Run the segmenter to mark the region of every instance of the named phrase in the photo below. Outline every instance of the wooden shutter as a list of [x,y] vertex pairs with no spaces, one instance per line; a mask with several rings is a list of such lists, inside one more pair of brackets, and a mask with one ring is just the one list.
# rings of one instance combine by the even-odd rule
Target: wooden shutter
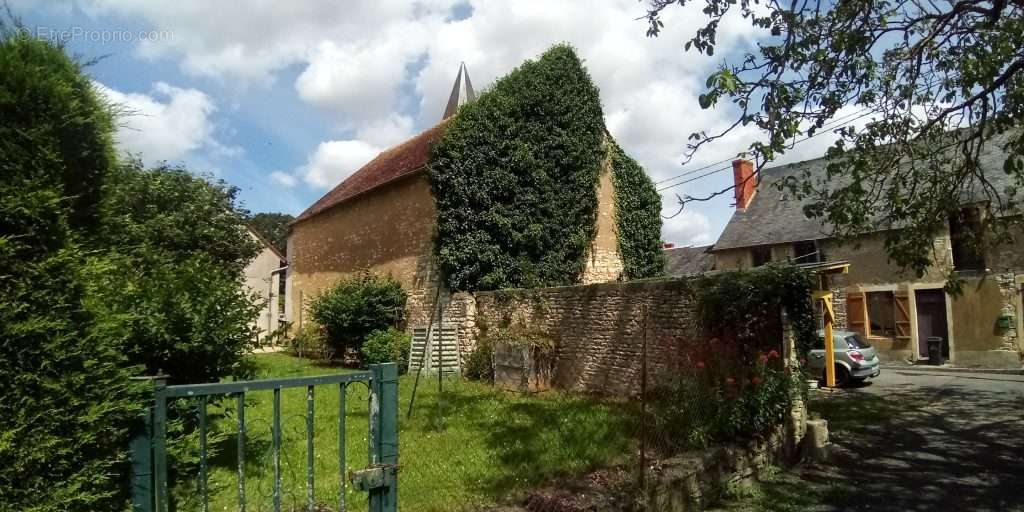
[[896,338],[903,339],[909,339],[911,336],[910,307],[909,293],[905,290],[899,290],[894,293]]
[[858,289],[847,289],[846,294],[847,320],[848,329],[864,336],[869,336],[869,331],[867,321],[866,304],[864,292]]

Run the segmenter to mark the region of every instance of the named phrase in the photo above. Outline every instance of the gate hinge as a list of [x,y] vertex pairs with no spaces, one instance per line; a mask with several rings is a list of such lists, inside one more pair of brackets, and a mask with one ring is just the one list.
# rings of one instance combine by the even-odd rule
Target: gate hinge
[[373,490],[392,486],[396,480],[398,465],[373,465],[361,470],[349,471],[349,478],[355,489],[366,492]]

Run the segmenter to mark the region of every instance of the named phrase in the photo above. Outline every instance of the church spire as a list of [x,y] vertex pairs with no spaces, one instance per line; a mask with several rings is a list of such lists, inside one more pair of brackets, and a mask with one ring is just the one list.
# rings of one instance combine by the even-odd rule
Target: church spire
[[[454,85],[444,113],[441,119],[447,119],[456,113],[460,105],[475,100],[475,92],[473,88],[464,61],[460,65]],[[463,87],[463,77],[465,82]]]

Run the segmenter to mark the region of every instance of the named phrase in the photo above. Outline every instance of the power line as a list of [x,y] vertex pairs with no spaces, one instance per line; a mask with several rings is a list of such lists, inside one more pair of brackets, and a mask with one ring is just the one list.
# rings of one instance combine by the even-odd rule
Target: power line
[[721,168],[720,168],[680,182],[662,187],[657,189],[658,192],[671,188],[695,181],[720,172],[731,169],[731,166],[726,166]]
[[[862,109],[829,121],[821,126],[816,134],[807,138],[811,138],[826,133],[825,131],[838,123],[843,123],[848,119],[859,114],[869,111],[874,111],[869,106]],[[707,169],[720,164],[732,161],[735,157],[731,157],[720,161],[711,163],[698,168],[686,171],[678,175],[663,179],[654,183],[657,185],[695,174],[700,171]],[[794,144],[808,139],[803,139],[792,144]],[[863,116],[852,119],[855,120]]]
[[[816,134],[794,141],[791,146],[801,143],[824,134],[829,133],[826,128],[837,123],[842,122],[840,126],[835,126],[835,128],[840,128],[869,115],[875,112],[873,109],[864,109],[850,114],[845,115],[822,126]],[[657,189],[658,192],[692,182],[722,171],[732,167],[723,167],[699,176],[665,186]],[[711,165],[696,169],[669,179],[655,183],[657,184],[674,179],[690,175],[700,170],[705,169]],[[721,163],[732,160],[731,158],[717,163]]]

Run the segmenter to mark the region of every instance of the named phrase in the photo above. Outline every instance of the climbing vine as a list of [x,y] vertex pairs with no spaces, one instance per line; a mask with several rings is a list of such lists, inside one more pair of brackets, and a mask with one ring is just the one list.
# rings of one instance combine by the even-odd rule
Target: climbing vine
[[798,354],[805,355],[815,341],[817,326],[811,298],[812,275],[806,271],[789,265],[767,265],[750,271],[724,272],[699,278],[695,284],[702,324],[709,335],[731,338],[750,348],[762,348],[776,343],[779,324],[780,310],[784,308],[793,330]]
[[[576,284],[585,266],[586,256],[595,234],[598,198],[597,185],[602,162],[607,155],[604,145],[605,129],[598,90],[571,47],[557,44],[536,60],[526,62],[501,79],[475,101],[462,107],[433,151],[428,166],[438,211],[437,251],[439,264],[452,290],[492,290],[506,288],[527,288]],[[636,254],[648,245],[631,237],[624,245],[630,252],[630,275],[646,276],[654,266],[649,255]],[[641,214],[631,200],[619,199],[628,213],[621,222],[635,222]],[[625,170],[623,181],[631,188],[638,178]],[[646,238],[652,221],[640,222]],[[637,203],[646,208],[646,197]]]
[[652,181],[637,162],[629,156],[613,141],[609,141],[609,149],[611,153],[612,175],[615,192],[616,223],[619,252],[623,261],[626,278],[633,279],[654,277],[662,274],[664,269],[661,234],[662,223],[660,215],[661,209],[661,199]]

